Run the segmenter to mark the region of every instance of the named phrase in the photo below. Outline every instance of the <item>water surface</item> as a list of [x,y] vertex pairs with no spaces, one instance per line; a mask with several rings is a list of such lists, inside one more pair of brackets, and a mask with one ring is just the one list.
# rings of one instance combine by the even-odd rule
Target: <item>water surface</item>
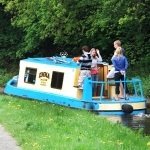
[[117,115],[103,115],[103,117],[104,117],[111,121],[115,123],[119,122],[123,124],[121,125],[123,125],[130,128],[134,130],[137,130],[142,129],[144,134],[149,135],[150,135],[150,108],[147,108],[147,113],[145,114],[139,113],[141,114],[135,115],[125,115],[121,116]]

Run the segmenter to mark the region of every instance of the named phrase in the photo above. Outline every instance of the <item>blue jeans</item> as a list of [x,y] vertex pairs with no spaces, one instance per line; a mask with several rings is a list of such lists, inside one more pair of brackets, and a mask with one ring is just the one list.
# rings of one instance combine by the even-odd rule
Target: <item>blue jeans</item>
[[[91,74],[92,81],[98,81],[98,74]],[[92,91],[95,92],[96,92],[97,87],[97,83],[92,83]]]

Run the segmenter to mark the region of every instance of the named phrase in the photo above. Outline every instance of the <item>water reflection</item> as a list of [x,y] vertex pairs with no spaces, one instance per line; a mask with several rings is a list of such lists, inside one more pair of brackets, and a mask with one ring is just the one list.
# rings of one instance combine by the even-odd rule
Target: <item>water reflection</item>
[[103,115],[103,117],[104,117],[111,121],[117,123],[115,122],[119,122],[123,124],[123,125],[132,129],[135,130],[143,129],[143,133],[147,135],[150,135],[150,126],[149,128],[150,124],[150,108],[147,108],[147,114],[130,115],[119,116],[117,115]]

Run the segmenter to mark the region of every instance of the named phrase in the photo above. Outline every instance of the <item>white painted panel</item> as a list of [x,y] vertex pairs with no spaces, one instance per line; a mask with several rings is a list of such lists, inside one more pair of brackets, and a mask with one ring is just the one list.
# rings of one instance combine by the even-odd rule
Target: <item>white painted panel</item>
[[[54,93],[59,94],[66,96],[72,97],[76,97],[77,91],[78,89],[73,87],[75,77],[75,73],[76,69],[72,68],[63,67],[59,66],[55,66],[44,64],[40,64],[32,62],[30,62],[20,61],[20,69],[19,74],[18,85],[17,86],[19,87],[31,89],[39,90],[41,91]],[[64,72],[64,78],[62,87],[61,91],[60,89],[51,88],[50,85],[51,85],[52,73],[53,71],[60,72]],[[37,68],[36,80],[35,84],[31,84],[27,83],[24,82],[24,76],[26,68]],[[39,75],[41,72],[45,72],[49,73],[49,79],[45,77],[40,77],[39,79]]]
[[[114,101],[114,104],[99,104],[99,110],[113,110],[111,111],[116,110],[122,110],[122,104],[125,104],[123,103],[116,103],[116,105]],[[145,109],[145,102],[141,102],[137,103],[127,103],[130,105],[135,109],[133,110],[140,109]]]

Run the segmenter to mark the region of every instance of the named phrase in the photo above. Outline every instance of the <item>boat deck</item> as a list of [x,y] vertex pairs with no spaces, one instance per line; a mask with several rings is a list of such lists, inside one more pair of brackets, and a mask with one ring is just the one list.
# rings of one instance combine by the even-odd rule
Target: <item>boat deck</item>
[[129,100],[123,99],[122,98],[116,101],[115,98],[102,98],[102,100],[100,100],[100,97],[92,97],[92,101],[98,103],[127,103],[140,102],[144,100],[144,99],[140,97],[130,96],[129,95]]

